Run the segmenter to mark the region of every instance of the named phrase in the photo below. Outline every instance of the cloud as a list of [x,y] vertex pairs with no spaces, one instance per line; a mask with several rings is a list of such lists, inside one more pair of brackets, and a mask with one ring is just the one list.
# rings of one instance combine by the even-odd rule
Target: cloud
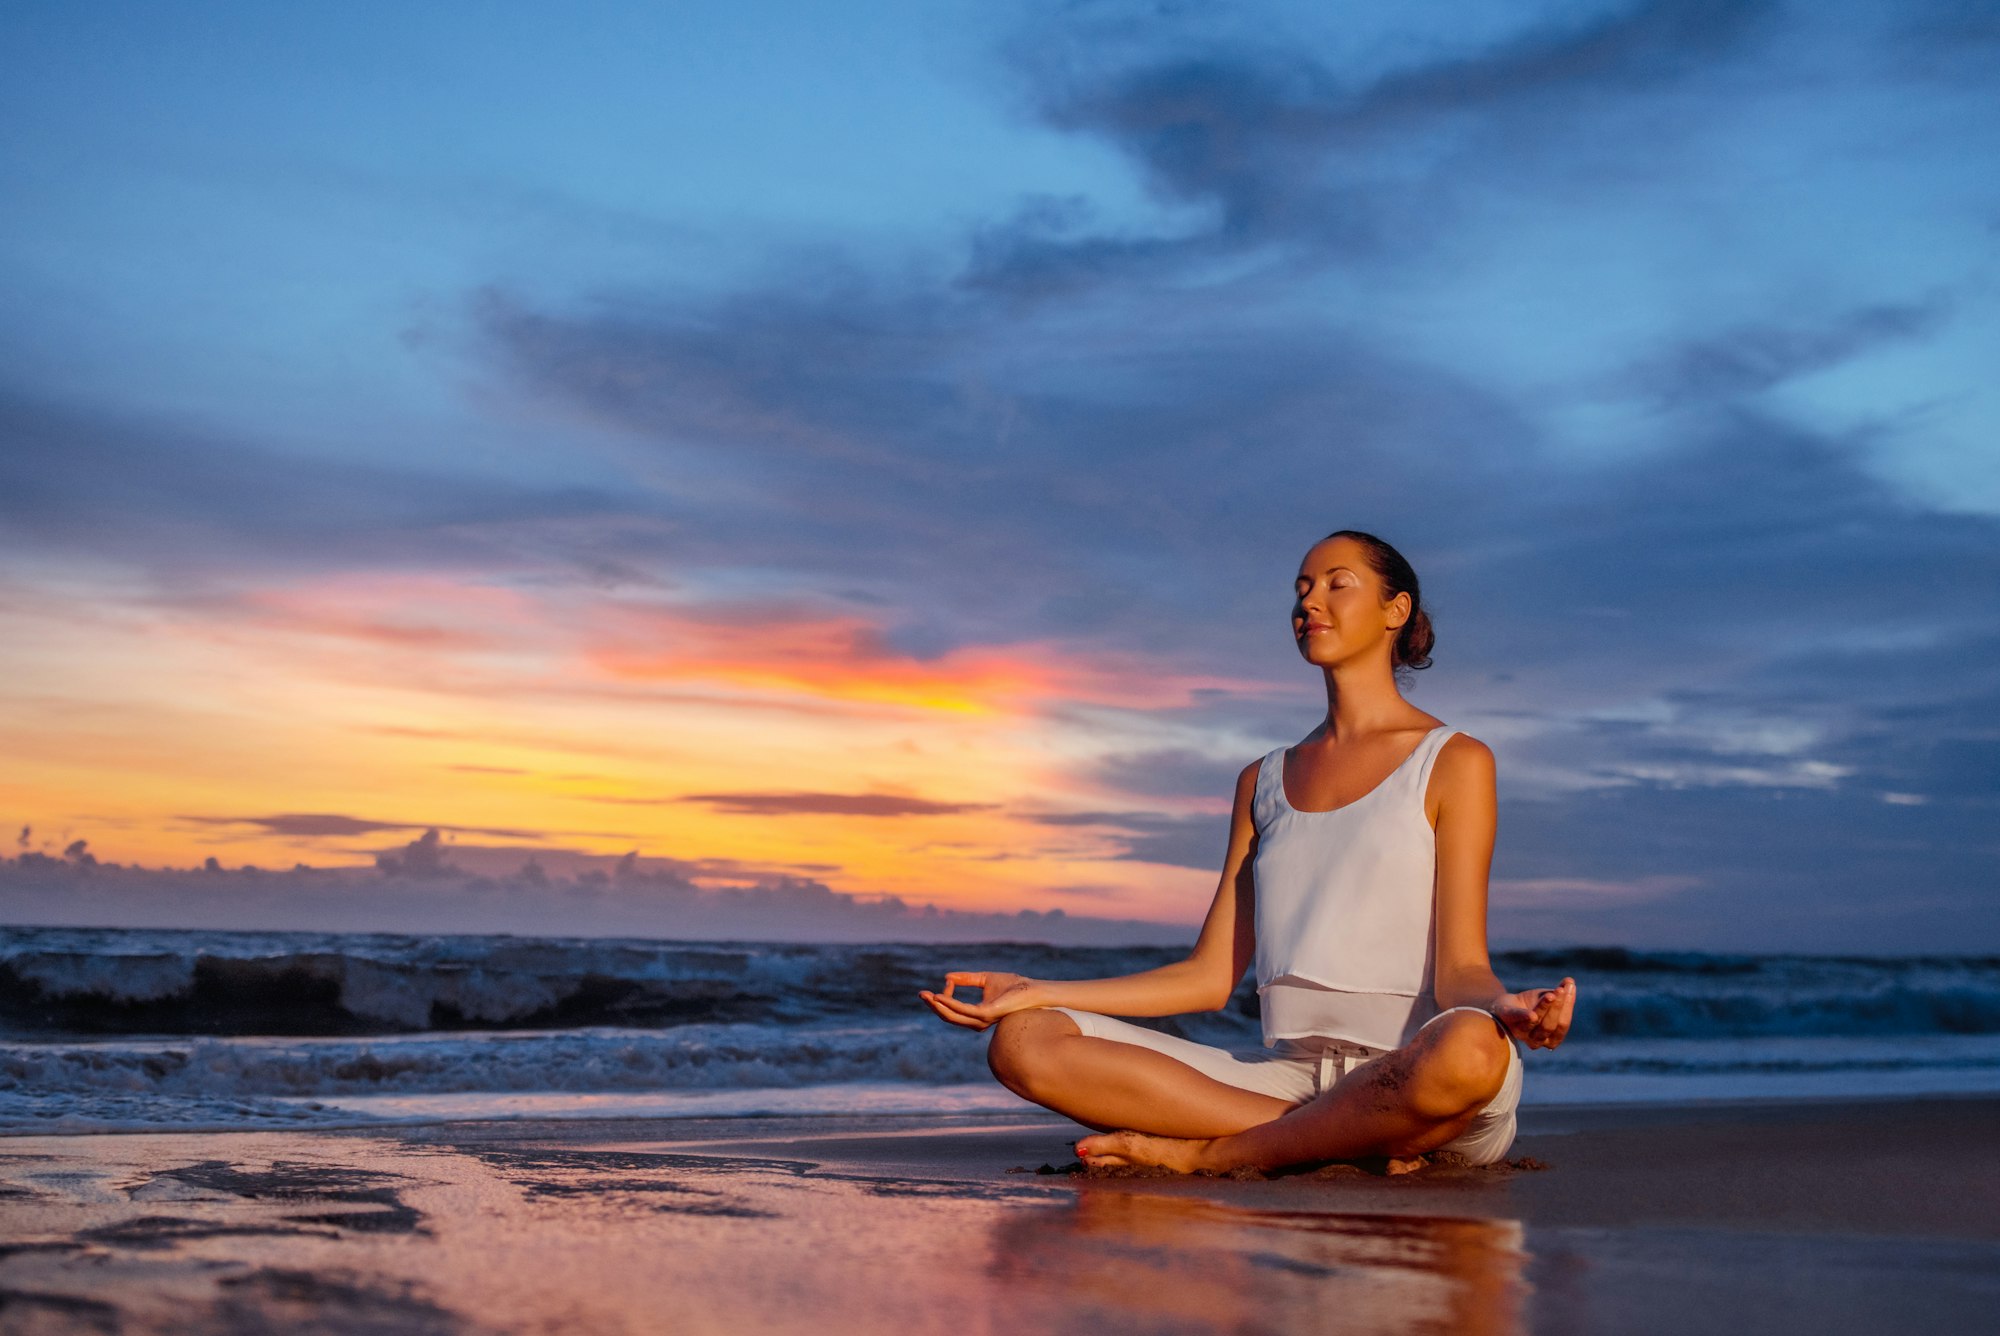
[[1118,860],[1160,864],[1220,873],[1227,841],[1228,823],[1227,815],[1177,816],[1147,812],[1073,812],[1029,814],[1025,819],[1048,827],[1092,829],[1114,837],[1117,847],[1108,856]]
[[887,794],[849,794],[802,792],[746,792],[685,795],[672,801],[702,804],[730,814],[769,816],[823,814],[886,817],[949,815],[993,810],[995,804],[947,802]]
[[[454,875],[460,871],[448,862],[437,829],[431,828],[399,850],[377,854],[376,868],[385,875],[421,879],[429,879]],[[527,866],[539,867],[531,861]]]
[[752,605],[648,606],[629,604],[602,608],[585,634],[587,663],[616,682],[710,682],[732,687],[846,702],[974,714],[1028,708],[1050,701],[1116,703],[1130,706],[1187,703],[1201,690],[1260,691],[1266,688],[1255,680],[1177,671],[1170,665],[1143,663],[1109,648],[1064,645],[1051,640],[1004,640],[1005,628],[991,628],[981,644],[914,651],[896,645],[890,632],[867,617],[828,614],[773,599]]
[[[695,456],[755,479],[756,507],[722,506],[687,525],[688,543],[715,548],[718,563],[761,551],[763,564],[869,577],[897,594],[903,616],[887,630],[856,619],[784,621],[769,607],[741,631],[764,671],[775,671],[777,645],[797,643],[807,668],[858,661],[905,673],[921,691],[928,676],[1054,672],[1060,692],[1154,709],[1195,688],[1268,689],[1243,669],[1242,631],[1282,634],[1290,571],[1270,569],[1269,534],[1294,533],[1302,545],[1355,514],[1389,520],[1440,511],[1476,516],[1495,499],[1493,472],[1528,440],[1523,418],[1464,379],[1327,329],[1198,329],[1178,322],[1126,337],[1118,375],[1079,378],[1057,335],[972,311],[963,318],[980,328],[928,339],[923,309],[912,345],[875,329],[894,320],[892,300],[879,317],[842,293],[815,310],[804,288],[766,300],[755,294],[650,324],[622,311],[532,312],[496,297],[480,308],[484,337],[520,391],[626,427],[667,457]],[[683,656],[602,653],[612,670],[685,672]],[[1057,653],[1103,658],[1106,668],[1088,677],[1062,669]],[[897,668],[891,646],[925,639],[935,655]],[[1182,628],[1193,608],[1217,631],[1192,642]],[[1043,646],[1040,664],[987,646]],[[1339,478],[1333,491],[1299,484],[1312,477]]]
[[1095,778],[1118,792],[1164,798],[1206,798],[1229,802],[1233,794],[1236,776],[1253,758],[1247,756],[1223,758],[1186,748],[1166,748],[1133,752],[1121,752],[1103,756],[1095,765]]
[[1608,389],[1619,396],[1639,395],[1652,400],[1661,408],[1724,403],[1772,388],[1794,378],[1839,365],[1884,346],[1918,339],[1937,331],[1950,312],[1950,303],[1942,297],[1918,302],[1879,304],[1844,311],[1818,323],[1786,326],[1768,324],[1739,327],[1688,340],[1619,374]]
[[[1711,949],[1833,951],[1872,954],[1962,950],[2000,935],[2000,901],[1992,894],[1993,854],[1981,831],[1995,820],[1993,791],[1959,795],[1956,811],[1883,803],[1873,789],[1853,787],[1774,789],[1748,785],[1723,789],[1647,782],[1576,793],[1557,803],[1503,803],[1491,906],[1494,940],[1511,944],[1605,942]],[[1632,895],[1600,896],[1589,884],[1634,887]],[[1581,879],[1583,889],[1564,890],[1559,879]]]
[[[1123,151],[1162,199],[1211,209],[1207,225],[1156,238],[1094,234],[1081,225],[1085,210],[1070,201],[1033,200],[1012,222],[980,232],[967,277],[973,287],[1033,295],[1075,290],[1086,282],[1157,281],[1164,265],[1194,266],[1229,253],[1276,246],[1293,259],[1306,252],[1350,262],[1408,243],[1429,217],[1449,213],[1455,178],[1484,177],[1493,159],[1529,160],[1546,139],[1574,144],[1602,131],[1596,108],[1711,79],[1772,34],[1780,7],[1764,0],[1645,0],[1551,20],[1532,15],[1500,36],[1399,44],[1416,57],[1362,74],[1330,64],[1307,42],[1242,31],[1249,25],[1196,10],[1167,18],[1127,6],[1076,7],[1033,23],[1009,48],[1038,117],[1056,129],[1099,139]],[[1412,168],[1435,160],[1444,170],[1413,173]]]
[[180,816],[179,820],[207,825],[253,826],[272,834],[303,838],[342,837],[389,831],[433,829],[506,838],[540,839],[545,837],[537,832],[516,829],[450,825],[428,822],[392,822],[335,814],[292,813],[263,816]]
[[0,387],[0,545],[10,549],[114,560],[160,575],[228,574],[249,567],[306,570],[411,567],[478,569],[509,558],[508,530],[619,514],[621,505],[586,488],[532,489],[474,475],[365,465],[335,458],[284,455],[247,446],[174,423],[61,406]]
[[635,857],[596,859],[569,876],[543,866],[543,858],[523,859],[504,875],[476,875],[444,863],[395,857],[370,870],[297,867],[287,871],[210,867],[191,871],[66,861],[31,852],[0,862],[0,921],[24,925],[436,933],[477,931],[526,935],[637,937],[656,940],[858,942],[1045,942],[1064,946],[1185,943],[1188,929],[1174,925],[1026,910],[1009,913],[964,912],[898,898],[845,896],[808,877],[775,875],[747,885],[698,887],[674,869]]

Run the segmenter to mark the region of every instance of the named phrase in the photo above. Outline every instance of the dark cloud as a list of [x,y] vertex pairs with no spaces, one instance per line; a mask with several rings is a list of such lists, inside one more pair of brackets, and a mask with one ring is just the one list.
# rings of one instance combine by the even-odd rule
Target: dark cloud
[[516,829],[442,825],[426,822],[388,822],[336,814],[295,813],[264,816],[181,816],[180,820],[206,825],[253,826],[273,834],[305,838],[343,837],[372,833],[423,829],[434,826],[441,830],[506,838],[540,839],[541,833]]
[[[1193,265],[1220,254],[1276,245],[1292,259],[1311,251],[1349,262],[1410,241],[1455,193],[1446,177],[1424,174],[1412,190],[1411,162],[1440,157],[1452,175],[1483,177],[1482,164],[1501,157],[1517,167],[1543,139],[1573,145],[1601,131],[1593,107],[1701,81],[1755,51],[1782,7],[1767,0],[1646,0],[1587,15],[1537,22],[1471,50],[1440,44],[1421,59],[1361,78],[1324,62],[1307,46],[1262,34],[1252,41],[1197,9],[1165,20],[1120,6],[1075,7],[1035,25],[1010,47],[1038,117],[1057,129],[1098,138],[1125,152],[1158,196],[1213,211],[1208,225],[1158,238],[1092,233],[1072,201],[1033,200],[1014,220],[978,234],[966,281],[979,288],[1040,297],[1101,281],[1154,281],[1165,264]],[[1456,151],[1440,149],[1440,136],[1456,138]]]
[[1525,101],[1574,111],[1585,94],[1627,97],[1636,89],[1714,72],[1720,63],[1751,50],[1758,38],[1774,34],[1773,21],[1784,8],[1773,0],[1639,0],[1593,15],[1541,23],[1479,51],[1399,70],[1365,87],[1339,110],[1340,119],[1363,126],[1417,120],[1445,113],[1487,115],[1504,106]]
[[[1465,655],[1597,697],[1588,681],[1615,681],[1627,693],[1651,676],[1657,690],[1712,688],[1781,661],[1809,661],[1821,651],[1846,652],[1873,642],[1929,643],[1933,669],[1977,671],[1959,637],[2000,617],[2000,520],[1982,515],[1938,513],[1906,496],[1865,466],[1860,444],[1829,438],[1762,415],[1728,410],[1688,422],[1670,447],[1545,479],[1545,490],[1515,498],[1518,534],[1496,558],[1467,564],[1451,576],[1451,620],[1441,625],[1440,648],[1449,657]],[[1579,621],[1583,610],[1615,612],[1618,616]]]
[[[366,857],[379,869],[401,867],[413,856],[420,867],[448,866],[452,873],[470,878],[507,879],[531,862],[545,875],[556,878],[587,878],[594,873],[609,874],[622,867],[628,875],[642,874],[690,886],[760,885],[774,881],[839,875],[845,870],[838,864],[719,858],[682,858],[644,852],[636,847],[615,857],[561,844],[510,844],[457,840],[427,840],[428,830],[416,840],[383,847],[370,846],[338,851]],[[638,837],[614,832],[572,832],[572,837],[592,839],[599,844],[624,842],[643,843]]]
[[1996,67],[1995,50],[2000,47],[2000,9],[1989,0],[1910,0],[1892,7],[1893,17],[1888,50],[1901,61],[1904,69],[1921,75],[1980,79],[1990,85]]
[[1618,377],[1614,388],[1622,395],[1640,395],[1666,408],[1726,402],[1847,361],[1884,345],[1915,339],[1934,332],[1949,314],[1949,302],[1942,297],[1920,302],[1874,305],[1848,311],[1816,324],[1786,327],[1771,325],[1735,328],[1685,342],[1655,359],[1643,361]]
[[1863,953],[1945,951],[1993,941],[2000,932],[2000,900],[1992,893],[1996,850],[1984,834],[2000,812],[1992,789],[1912,806],[1883,801],[1880,791],[1848,785],[1813,788],[1639,783],[1566,796],[1559,802],[1503,805],[1495,878],[1566,876],[1630,883],[1656,877],[1685,878],[1692,887],[1634,900],[1585,894],[1521,906],[1497,890],[1492,905],[1495,937],[1517,942],[1612,942],[1712,949],[1833,950]]
[[519,387],[641,434],[660,448],[754,480],[755,506],[720,505],[684,526],[682,543],[725,565],[760,547],[776,565],[867,576],[903,591],[904,637],[928,635],[933,646],[1056,636],[1171,655],[1186,670],[1242,673],[1230,633],[1189,641],[1189,616],[1283,644],[1293,552],[1269,550],[1269,535],[1292,533],[1301,546],[1354,515],[1430,528],[1441,510],[1461,520],[1491,507],[1508,455],[1529,448],[1528,423],[1504,402],[1441,369],[1396,358],[1340,332],[1291,327],[1254,331],[1169,325],[1127,336],[1116,363],[1085,376],[1060,338],[981,307],[921,294],[869,297],[841,288],[816,308],[798,287],[646,323],[621,310],[540,313],[491,295],[479,307],[487,339]]
[[376,855],[376,868],[385,875],[421,879],[458,875],[460,870],[447,860],[438,829],[432,828],[399,850]]
[[385,468],[318,456],[294,456],[256,449],[174,424],[105,416],[43,402],[0,388],[0,547],[116,559],[157,574],[229,571],[276,562],[291,570],[411,566],[487,568],[516,554],[523,540],[507,531],[623,513],[618,503],[584,489],[531,489],[476,475]]
[[889,897],[855,897],[837,892],[808,876],[768,875],[748,884],[704,888],[658,860],[596,858],[566,874],[545,857],[518,860],[504,873],[477,875],[446,863],[387,860],[373,870],[296,867],[290,870],[225,869],[213,860],[205,870],[185,871],[69,861],[29,853],[0,861],[0,922],[27,925],[447,933],[467,931],[529,935],[637,937],[666,940],[767,940],[816,942],[1044,942],[1061,945],[1180,944],[1188,937],[1182,926],[1045,911],[975,912]]
[[1119,846],[1107,856],[1118,860],[1152,863],[1220,873],[1228,836],[1228,818],[1222,815],[1176,816],[1142,812],[1117,812],[1037,813],[1024,818],[1039,824],[1062,828],[1085,828],[1110,836]]
[[848,794],[805,792],[741,792],[685,795],[672,801],[701,804],[729,814],[767,816],[806,815],[845,815],[883,817],[946,815],[993,810],[994,804],[945,802],[887,794]]
[[1163,749],[1109,755],[1096,764],[1096,778],[1120,792],[1166,798],[1205,797],[1227,799],[1233,794],[1236,776],[1254,757],[1220,759],[1209,754],[1186,749]]

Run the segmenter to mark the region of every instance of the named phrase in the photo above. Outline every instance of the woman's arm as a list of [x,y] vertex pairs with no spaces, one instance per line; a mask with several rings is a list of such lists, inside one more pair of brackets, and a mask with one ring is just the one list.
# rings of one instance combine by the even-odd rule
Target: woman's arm
[[1565,978],[1558,988],[1509,993],[1491,968],[1487,936],[1488,884],[1497,827],[1496,765],[1490,747],[1467,734],[1449,737],[1435,760],[1431,786],[1436,795],[1436,934],[1434,993],[1438,1007],[1475,1006],[1492,1012],[1514,1035],[1535,1047],[1555,1047],[1569,1029],[1575,994],[1574,979]]
[[[957,971],[947,974],[943,993],[920,992],[920,996],[945,1020],[981,1030],[1014,1010],[1061,1006],[1119,1016],[1162,1016],[1222,1009],[1254,955],[1254,890],[1252,866],[1256,838],[1252,808],[1258,766],[1255,762],[1238,775],[1228,843],[1218,888],[1194,947],[1186,959],[1136,974],[1092,980],[1039,980],[1011,974]],[[983,999],[977,1004],[953,995],[957,986],[980,987]]]

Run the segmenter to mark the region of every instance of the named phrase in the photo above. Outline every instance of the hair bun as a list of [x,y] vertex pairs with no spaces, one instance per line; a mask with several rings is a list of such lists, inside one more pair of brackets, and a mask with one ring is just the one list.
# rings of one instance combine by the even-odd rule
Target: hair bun
[[1399,666],[1407,666],[1413,669],[1424,669],[1431,666],[1430,652],[1435,643],[1435,634],[1429,614],[1418,608],[1401,629],[1395,645],[1395,658]]

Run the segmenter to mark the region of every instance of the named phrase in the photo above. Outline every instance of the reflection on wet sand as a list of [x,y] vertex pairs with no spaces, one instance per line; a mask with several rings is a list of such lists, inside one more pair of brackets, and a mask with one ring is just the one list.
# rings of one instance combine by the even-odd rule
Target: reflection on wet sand
[[1502,1336],[1524,1329],[1526,1251],[1520,1221],[1393,1214],[1342,1214],[1245,1208],[1186,1195],[1082,1183],[1074,1204],[1013,1213],[994,1224],[991,1272],[1001,1286],[1038,1289],[1078,1314],[1101,1312],[1106,1329],[1146,1325],[1149,1318],[1184,1329],[1265,1330],[1337,1329],[1345,1333],[1464,1333],[1470,1336]]
[[[1187,1332],[1511,1333],[1522,1326],[1524,1256],[1518,1222],[1334,1211],[1317,1185],[1114,1181],[947,1171],[948,1141],[932,1140],[930,1172],[785,1154],[692,1154],[684,1148],[591,1144],[584,1126],[507,1139],[442,1127],[391,1136],[253,1133],[18,1139],[0,1159],[0,1336],[10,1332],[232,1333],[245,1331],[806,1333],[823,1336],[930,1329],[951,1313],[962,1331],[1088,1334]],[[1263,1205],[1217,1199],[1215,1194],[1266,1189]]]

